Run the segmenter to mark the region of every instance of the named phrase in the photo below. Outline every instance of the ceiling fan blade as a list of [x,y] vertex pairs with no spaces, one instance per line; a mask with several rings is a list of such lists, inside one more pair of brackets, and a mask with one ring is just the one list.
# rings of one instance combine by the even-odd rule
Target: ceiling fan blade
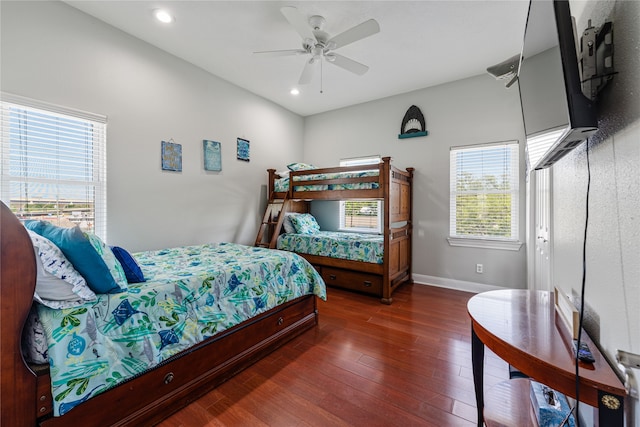
[[336,49],[370,36],[379,32],[380,28],[378,22],[373,19],[364,22],[331,38],[327,43],[336,45],[331,49]]
[[316,62],[315,58],[311,58],[310,60],[306,62],[305,66],[301,75],[298,83],[301,85],[305,85],[310,83],[312,79],[315,70],[315,66]]
[[287,20],[294,28],[302,38],[303,40],[310,39],[316,42],[316,39],[308,22],[307,18],[300,13],[295,7],[290,6],[286,6],[281,8],[281,12]]
[[291,56],[304,54],[308,53],[304,50],[300,49],[288,49],[287,50],[283,50],[261,51],[252,52],[255,54],[260,54],[260,55],[276,57],[281,56]]
[[353,60],[338,54],[331,53],[332,60],[327,61],[333,64],[358,75],[364,75],[369,69],[369,67],[365,65]]

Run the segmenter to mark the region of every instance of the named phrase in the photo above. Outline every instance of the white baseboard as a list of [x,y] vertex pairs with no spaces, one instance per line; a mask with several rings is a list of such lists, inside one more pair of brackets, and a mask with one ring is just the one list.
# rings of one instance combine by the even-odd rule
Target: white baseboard
[[417,274],[412,274],[413,281],[417,284],[428,285],[452,289],[477,293],[494,290],[505,289],[504,287],[460,280]]

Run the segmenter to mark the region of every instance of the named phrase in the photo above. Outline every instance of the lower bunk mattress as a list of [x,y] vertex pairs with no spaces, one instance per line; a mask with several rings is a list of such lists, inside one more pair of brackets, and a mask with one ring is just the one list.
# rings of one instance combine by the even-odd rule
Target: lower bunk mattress
[[279,236],[277,242],[277,248],[283,250],[306,254],[378,264],[383,264],[384,258],[384,240],[382,235],[373,234],[342,232],[320,231],[313,234],[308,234],[286,233]]
[[115,294],[100,294],[96,300],[77,307],[65,309],[53,309],[37,304],[38,319],[43,325],[47,342],[55,416],[62,415],[84,401],[150,369],[178,353],[209,337],[279,305],[304,295],[313,294],[326,300],[326,289],[322,279],[311,265],[301,257],[287,252],[227,243],[219,243],[175,248],[134,254],[147,280],[143,283],[131,284],[126,292]]

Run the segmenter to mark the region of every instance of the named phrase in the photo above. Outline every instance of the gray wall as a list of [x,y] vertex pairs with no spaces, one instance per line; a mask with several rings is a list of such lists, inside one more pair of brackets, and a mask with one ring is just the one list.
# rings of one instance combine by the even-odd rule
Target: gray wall
[[[597,103],[600,130],[588,143],[591,178],[586,256],[586,276],[585,301],[589,310],[587,329],[613,361],[617,349],[640,353],[640,96],[640,1],[588,1],[576,3],[580,10],[572,7],[577,19],[577,28],[580,33],[587,27],[587,20],[592,19],[593,26],[601,26],[606,20],[614,23],[615,69],[618,73],[601,94]],[[569,295],[580,295],[582,273],[582,248],[585,223],[587,182],[588,175],[585,143],[553,167],[554,237],[553,283]],[[633,412],[629,425],[640,426],[640,409],[637,399],[630,399]],[[640,370],[634,370],[636,386]]]
[[[415,281],[479,291],[499,287],[526,288],[526,253],[524,245],[518,252],[504,250],[451,247],[446,240],[449,234],[449,147],[518,139],[521,150],[521,168],[520,239],[524,241],[525,229],[524,136],[518,89],[515,85],[507,90],[503,82],[497,81],[487,74],[471,78],[305,118],[304,141],[304,161],[320,166],[334,166],[343,158],[373,155],[391,156],[396,167],[415,167],[414,196],[413,269]],[[425,116],[428,136],[401,140],[397,137],[404,114],[411,105],[417,105]],[[475,270],[476,263],[484,264],[484,274],[477,274]]]
[[[252,244],[256,235],[268,167],[300,160],[302,152],[303,121],[301,117],[149,45],[60,2],[17,2],[1,1],[1,74],[0,87],[3,91],[108,116],[107,176],[108,182],[107,242],[124,246],[132,251],[215,241],[230,241]],[[182,145],[184,169],[181,173],[162,171],[160,165],[160,141],[171,138]],[[222,143],[222,172],[205,172],[203,168],[202,139],[212,139]],[[236,137],[248,138],[251,143],[251,159],[249,163],[236,160]]]

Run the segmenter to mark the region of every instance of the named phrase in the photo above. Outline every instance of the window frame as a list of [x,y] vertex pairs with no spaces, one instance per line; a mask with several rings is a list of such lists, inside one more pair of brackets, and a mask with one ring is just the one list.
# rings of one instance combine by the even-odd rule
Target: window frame
[[[379,200],[374,200],[377,203],[376,228],[347,227],[345,224],[346,214],[346,203],[350,200],[339,200],[339,211],[338,230],[345,232],[370,233],[373,234],[382,234],[383,224],[382,202]],[[341,166],[351,166],[371,164],[372,165],[376,165],[380,163],[382,158],[380,155],[367,156],[341,159],[339,165]]]
[[[450,196],[449,235],[447,240],[451,246],[472,247],[518,251],[523,243],[519,240],[520,226],[519,202],[520,198],[520,179],[519,175],[520,165],[520,157],[519,142],[514,140],[500,142],[450,147]],[[508,172],[510,189],[506,192],[510,193],[510,236],[463,234],[457,233],[457,197],[459,193],[457,187],[459,174],[459,169],[457,153],[485,152],[487,154],[494,149],[504,149],[508,148],[509,164],[504,163],[500,166],[503,171]],[[475,192],[471,191],[464,194],[486,194],[486,190],[479,190]],[[482,159],[479,163],[473,164],[483,167],[490,164]],[[484,172],[481,177],[488,176]]]
[[[94,197],[87,199],[93,201],[93,227],[90,231],[105,240],[107,228],[107,209],[106,148],[107,116],[100,115],[3,92],[0,92],[0,199],[11,208],[11,189],[12,183],[40,183],[45,185],[79,187],[84,186],[91,189]],[[87,145],[84,167],[90,169],[90,179],[68,179],[23,175],[16,175],[12,170],[12,122],[12,110],[43,115],[48,119],[60,119],[80,122],[92,130],[84,140]],[[58,200],[60,193],[56,192],[52,194]],[[60,141],[69,144],[69,140],[60,139]],[[60,132],[59,128],[54,128],[56,132]],[[23,167],[21,173],[27,170]]]

